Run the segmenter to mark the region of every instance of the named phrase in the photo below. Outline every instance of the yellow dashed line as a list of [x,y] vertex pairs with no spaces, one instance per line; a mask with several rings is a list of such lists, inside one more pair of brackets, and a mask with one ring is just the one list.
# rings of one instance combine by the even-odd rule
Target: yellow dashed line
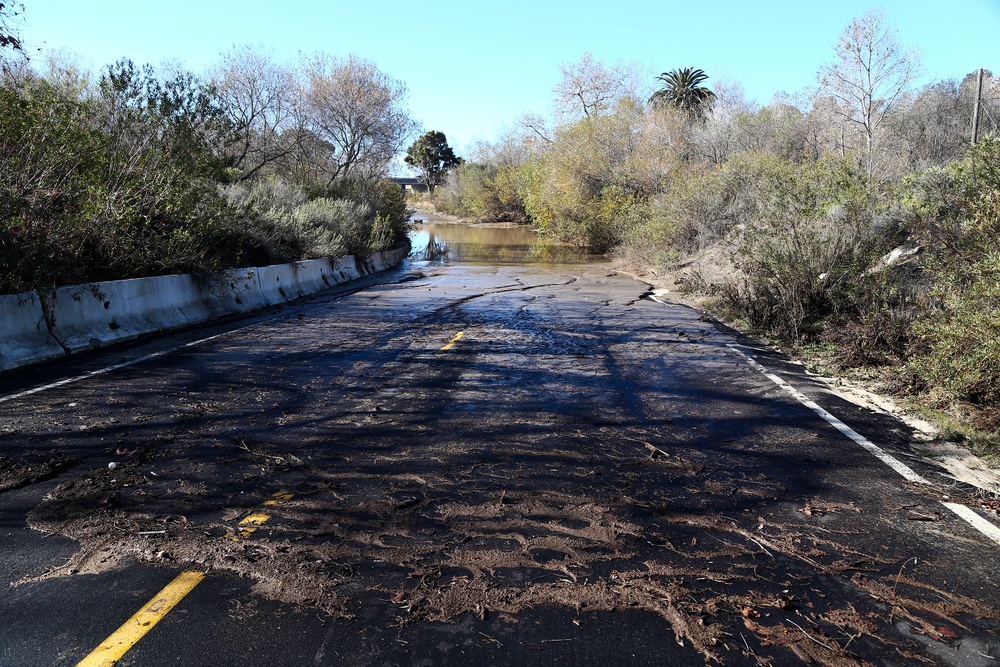
[[295,496],[292,492],[285,490],[281,490],[274,493],[271,499],[264,501],[263,505],[276,505],[293,498]]
[[449,343],[439,349],[442,351],[450,350],[453,347],[455,343],[462,339],[464,332],[460,331],[449,341]]
[[[250,514],[239,522],[240,530],[235,534],[230,535],[230,539],[237,541],[254,533],[257,529],[271,518],[269,514],[257,511]],[[286,490],[281,490],[272,494],[270,499],[264,501],[263,505],[268,506],[274,506],[279,505],[292,498],[294,494]]]
[[78,663],[76,667],[111,667],[160,620],[204,578],[205,573],[196,571],[186,571],[179,575],[92,652]]
[[270,515],[262,512],[254,512],[240,521],[239,525],[241,527],[238,533],[230,537],[235,541],[247,537],[257,530],[257,528],[270,519]]
[[[204,572],[186,571],[179,575],[109,637],[81,661],[75,667],[111,667],[159,621],[205,577]],[[271,518],[269,514],[257,511],[250,514],[239,522],[240,530],[237,534],[230,535],[231,540],[239,540],[250,535]],[[293,498],[294,494],[286,490],[280,490],[262,504],[268,506],[275,506]]]

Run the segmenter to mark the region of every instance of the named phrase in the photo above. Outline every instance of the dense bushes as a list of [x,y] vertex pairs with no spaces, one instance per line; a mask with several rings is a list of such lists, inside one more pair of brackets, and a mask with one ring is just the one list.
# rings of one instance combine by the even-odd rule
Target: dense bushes
[[[226,107],[214,84],[202,82],[189,73],[158,75],[154,70],[123,61],[107,68],[96,84],[74,78],[73,73],[54,71],[45,78],[22,66],[5,69],[0,84],[0,294],[42,287],[182,272],[206,273],[229,267],[351,253],[362,256],[395,245],[405,238],[406,202],[398,187],[379,178],[375,158],[364,160],[364,173],[331,178],[324,170],[308,170],[308,160],[336,160],[335,150],[312,142],[309,151],[278,151],[270,162],[242,168],[233,143],[257,141],[259,129],[239,127],[237,110]],[[304,145],[299,127],[272,128],[268,142],[291,146]]]
[[353,179],[337,181],[328,188],[313,190],[315,195],[311,200],[303,188],[292,186],[282,179],[272,177],[224,186],[221,190],[230,205],[240,211],[245,234],[252,236],[253,245],[272,261],[291,261],[299,259],[350,254],[361,257],[395,246],[407,234],[408,213],[405,198],[399,187],[390,181]]
[[96,97],[68,100],[45,81],[29,75],[7,82],[0,90],[0,231],[2,243],[0,291],[13,292],[31,287],[213,268],[238,255],[239,249],[227,241],[225,230],[234,213],[216,193],[217,167],[198,128],[179,117],[169,98],[182,94],[197,95],[197,89],[179,90],[191,82],[180,82],[168,89],[139,89],[148,82],[139,80],[135,70],[121,70],[113,80],[109,74]]
[[583,118],[557,127],[553,140],[523,133],[511,135],[496,145],[483,145],[475,156],[453,172],[445,186],[435,192],[435,203],[441,210],[484,220],[533,223],[545,236],[605,253],[622,244],[635,226],[647,218],[651,197],[661,192],[673,176],[679,162],[678,153],[686,150],[683,140],[683,119],[671,111],[648,112],[636,100],[622,99],[610,113]]
[[525,179],[532,167],[525,156],[510,157],[502,155],[502,146],[499,150],[489,146],[480,147],[481,160],[464,163],[447,174],[445,187],[435,190],[434,202],[438,209],[445,213],[487,221],[525,223],[531,219],[526,209],[525,194]]
[[963,159],[942,170],[933,169],[911,180],[910,203],[914,218],[911,222],[915,235],[928,249],[927,267],[934,277],[928,310],[914,328],[920,340],[912,366],[927,383],[961,399],[992,408],[992,427],[1000,427],[1000,269],[1000,139],[989,138],[982,142]]
[[733,261],[742,274],[722,286],[723,304],[728,312],[746,320],[753,328],[762,329],[793,340],[816,330],[826,318],[840,314],[856,300],[855,290],[864,282],[864,271],[885,248],[886,239],[874,235],[876,198],[849,160],[826,159],[800,166],[769,154],[742,156],[728,164],[725,171],[738,173],[746,191],[745,222],[732,232],[735,244]]

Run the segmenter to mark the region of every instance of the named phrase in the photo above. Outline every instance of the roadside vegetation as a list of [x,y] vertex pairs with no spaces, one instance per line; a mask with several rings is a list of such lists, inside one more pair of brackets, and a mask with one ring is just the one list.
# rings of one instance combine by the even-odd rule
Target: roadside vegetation
[[240,47],[222,56],[214,70],[202,76],[171,66],[156,68],[122,60],[94,74],[57,52],[43,62],[27,62],[9,29],[0,30],[0,113],[0,294],[68,284],[176,273],[210,274],[220,269],[349,254],[364,256],[405,241],[408,214],[400,188],[384,178],[390,161],[400,152],[415,127],[404,106],[405,87],[360,58],[312,54],[293,66],[278,63],[264,48]]
[[[724,319],[801,354],[812,355],[832,371],[877,377],[882,390],[919,396],[924,406],[974,428],[982,442],[996,446],[1000,429],[1000,141],[995,135],[1000,117],[1000,80],[986,70],[980,90],[977,73],[915,87],[919,63],[880,11],[870,11],[845,28],[830,61],[818,72],[816,89],[795,96],[783,95],[762,106],[747,100],[737,84],[721,82],[709,89],[705,72],[692,68],[675,69],[655,78],[653,91],[641,87],[634,64],[607,65],[588,55],[563,68],[550,115],[524,115],[501,140],[479,145],[433,194],[438,210],[471,218],[531,224],[541,234],[614,256],[620,264],[657,282],[673,284]],[[978,142],[972,147],[972,116],[979,98]]]

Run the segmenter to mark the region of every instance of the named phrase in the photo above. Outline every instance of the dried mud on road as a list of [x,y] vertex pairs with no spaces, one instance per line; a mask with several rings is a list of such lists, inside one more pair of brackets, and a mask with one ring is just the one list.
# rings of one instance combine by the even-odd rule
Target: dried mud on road
[[[0,458],[0,490],[61,474],[60,483],[27,517],[34,530],[74,538],[81,548],[67,563],[17,583],[112,570],[133,561],[247,576],[259,595],[338,618],[381,623],[385,632],[426,623],[453,623],[465,618],[516,625],[526,609],[552,608],[579,613],[632,609],[661,617],[670,640],[692,648],[709,663],[843,665],[932,663],[960,641],[987,654],[994,646],[1000,611],[972,593],[979,579],[959,586],[925,539],[895,539],[929,523],[936,501],[908,490],[907,502],[895,505],[890,490],[858,488],[853,454],[824,461],[822,451],[848,448],[786,402],[766,402],[770,392],[718,343],[722,334],[684,309],[670,315],[644,308],[636,321],[625,320],[641,296],[604,275],[561,285],[611,297],[560,306],[545,290],[498,286],[490,295],[428,306],[429,313],[402,323],[397,310],[377,310],[365,320],[358,305],[344,319],[329,305],[313,305],[248,341],[230,340],[181,360],[181,371],[156,366],[102,386],[58,390],[50,411],[22,420],[36,448],[49,453],[35,461]],[[63,472],[84,447],[99,452]],[[464,335],[453,350],[440,349],[459,329]],[[419,279],[388,290],[420,290]],[[783,422],[793,426],[778,436],[768,429]]]

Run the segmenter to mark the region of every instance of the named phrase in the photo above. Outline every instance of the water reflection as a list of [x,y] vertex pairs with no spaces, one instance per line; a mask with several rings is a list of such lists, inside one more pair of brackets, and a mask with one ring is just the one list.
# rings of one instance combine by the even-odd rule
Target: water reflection
[[432,222],[416,225],[410,233],[412,249],[410,259],[421,261],[452,261],[498,263],[536,263],[559,264],[607,261],[603,256],[589,254],[573,246],[540,240],[532,230],[521,227],[486,227]]

